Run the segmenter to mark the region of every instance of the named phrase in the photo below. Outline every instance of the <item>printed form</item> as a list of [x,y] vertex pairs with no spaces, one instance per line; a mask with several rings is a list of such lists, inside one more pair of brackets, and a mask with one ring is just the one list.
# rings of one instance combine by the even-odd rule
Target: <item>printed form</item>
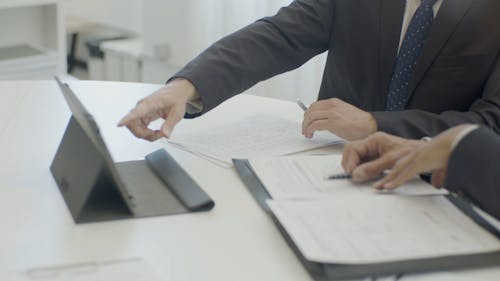
[[249,164],[273,199],[267,201],[269,207],[303,254],[309,261],[338,264],[357,264],[378,263],[409,259],[490,252],[500,250],[500,241],[469,218],[442,195],[449,193],[444,189],[437,189],[421,180],[416,179],[391,192],[378,192],[371,187],[370,183],[356,184],[349,179],[327,180],[328,175],[343,173],[340,155],[322,155],[320,156],[292,156],[249,159]]
[[500,250],[500,241],[465,215],[443,196],[420,197],[408,196],[375,196],[364,193],[344,193],[337,196],[332,196],[325,200],[276,200],[268,202],[270,208],[306,258],[311,261],[342,264],[356,264],[386,262],[408,259],[428,258],[440,256],[479,253]]
[[301,134],[301,125],[299,122],[269,115],[254,115],[227,125],[208,130],[198,131],[194,133],[181,135],[176,136],[175,140],[170,140],[169,143],[173,144],[182,149],[187,150],[198,155],[214,161],[225,166],[232,166],[232,159],[246,159],[256,157],[264,157],[285,155],[320,148],[344,141],[342,139],[328,132],[317,132],[312,139],[308,139]]
[[355,183],[348,179],[340,179],[330,180],[326,178],[330,175],[343,173],[344,171],[341,165],[342,155],[322,155],[320,156],[296,156],[278,157],[258,158],[250,159],[249,161],[254,171],[266,188],[269,193],[274,199],[293,198],[323,197],[326,195],[336,196],[341,193],[362,192],[387,194],[390,193],[401,195],[411,195],[415,196],[432,195],[441,195],[449,193],[444,189],[437,189],[420,179],[416,178],[399,188],[389,192],[383,191],[377,191],[371,187],[372,182],[360,184]]

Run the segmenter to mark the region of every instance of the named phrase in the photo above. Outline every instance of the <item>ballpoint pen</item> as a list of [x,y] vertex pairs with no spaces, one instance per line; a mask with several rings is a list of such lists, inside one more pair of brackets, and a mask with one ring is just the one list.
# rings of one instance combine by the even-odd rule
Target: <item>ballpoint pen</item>
[[352,175],[350,174],[344,173],[341,173],[337,174],[333,174],[326,177],[326,179],[330,180],[343,179],[352,179]]
[[306,111],[308,109],[306,105],[299,99],[297,99],[296,102],[300,108],[304,111]]

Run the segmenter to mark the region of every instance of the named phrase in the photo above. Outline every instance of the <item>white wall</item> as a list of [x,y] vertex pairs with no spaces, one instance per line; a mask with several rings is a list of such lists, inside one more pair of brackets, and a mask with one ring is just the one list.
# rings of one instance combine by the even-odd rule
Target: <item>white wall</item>
[[67,15],[71,16],[75,16],[87,19],[94,22],[132,32],[137,34],[141,34],[143,29],[143,0],[65,0],[64,2]]
[[[169,69],[178,69],[215,41],[228,34],[265,16],[274,15],[279,8],[289,4],[292,0],[246,0],[242,1],[236,0],[145,0],[144,5],[144,27],[143,36],[145,44],[145,52],[150,55],[164,60],[166,64],[170,65]],[[301,68],[295,71],[282,75],[260,84],[247,92],[249,93],[293,100],[300,98],[307,102],[312,102],[317,96],[325,59],[324,55],[312,60]],[[160,68],[154,68],[157,72]],[[146,72],[145,77],[149,76]]]
[[[129,30],[141,35],[144,43],[144,52],[151,58],[144,61],[142,78],[146,82],[162,83],[180,68],[215,41],[228,34],[265,16],[274,15],[280,7],[288,5],[293,0],[65,0],[66,6],[69,15],[74,15],[112,26]],[[300,98],[307,102],[313,101],[317,96],[325,60],[324,55],[312,60],[299,69],[279,76],[264,82],[249,90],[248,93],[294,100]]]

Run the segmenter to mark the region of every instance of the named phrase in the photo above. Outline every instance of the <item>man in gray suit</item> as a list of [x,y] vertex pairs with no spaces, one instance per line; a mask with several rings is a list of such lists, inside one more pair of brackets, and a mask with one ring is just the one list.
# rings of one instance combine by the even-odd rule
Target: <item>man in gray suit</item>
[[383,133],[376,133],[364,140],[351,142],[344,148],[342,164],[346,172],[353,175],[353,181],[362,182],[379,177],[383,172],[390,169],[391,171],[373,185],[378,189],[393,189],[424,172],[433,172],[432,183],[437,187],[445,187],[450,190],[464,195],[484,210],[500,219],[500,175],[499,171],[500,147],[500,136],[486,128],[475,125],[461,125],[448,130],[429,142],[425,141],[409,140]]
[[[500,132],[500,122],[500,0],[296,0],[290,6],[282,8],[275,16],[262,19],[216,42],[171,78],[166,86],[141,101],[118,125],[128,127],[137,137],[153,141],[162,137],[169,137],[174,127],[187,113],[204,113],[231,97],[266,79],[298,67],[316,55],[329,51],[318,99],[305,113],[302,133],[309,138],[316,130],[327,130],[349,140],[362,139],[377,130],[412,138],[435,135],[450,127],[462,123],[481,124]],[[150,130],[147,125],[159,118],[166,119],[161,130]]]

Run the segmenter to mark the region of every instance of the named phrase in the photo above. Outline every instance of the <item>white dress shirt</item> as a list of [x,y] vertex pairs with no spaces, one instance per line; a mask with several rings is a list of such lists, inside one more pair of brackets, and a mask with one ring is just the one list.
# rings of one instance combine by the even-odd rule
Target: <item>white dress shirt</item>
[[[404,13],[403,21],[400,38],[399,49],[401,46],[403,41],[410,23],[416,11],[420,5],[422,1],[423,0],[406,0],[405,12]],[[433,7],[434,15],[435,18],[443,2],[443,0],[437,0]]]

